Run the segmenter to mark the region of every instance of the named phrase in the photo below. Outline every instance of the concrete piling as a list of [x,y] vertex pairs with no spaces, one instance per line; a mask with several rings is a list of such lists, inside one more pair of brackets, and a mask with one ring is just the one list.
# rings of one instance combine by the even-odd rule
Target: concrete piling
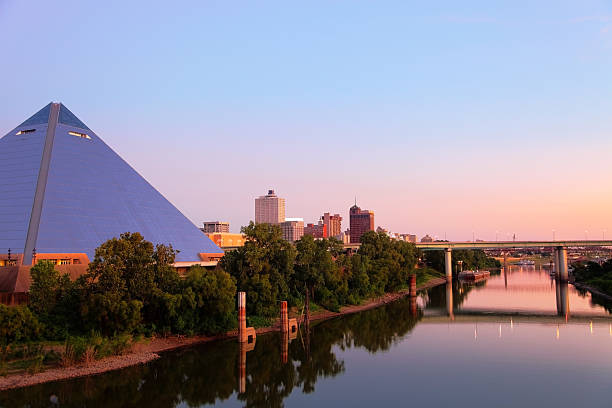
[[416,274],[413,274],[409,275],[409,296],[414,297],[416,297],[417,293],[416,286]]
[[246,327],[246,292],[238,292],[238,341],[241,343],[252,343],[255,341],[256,335],[255,331],[253,327]]

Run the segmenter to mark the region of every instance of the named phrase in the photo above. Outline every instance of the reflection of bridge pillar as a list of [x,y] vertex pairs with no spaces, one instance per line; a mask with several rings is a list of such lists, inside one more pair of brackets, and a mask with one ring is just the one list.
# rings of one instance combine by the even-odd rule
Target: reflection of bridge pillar
[[569,304],[568,287],[568,281],[556,281],[556,289],[557,311],[558,315],[565,317],[566,320],[568,320],[570,316]]
[[410,316],[415,317],[417,316],[418,309],[417,306],[417,297],[415,296],[411,296],[409,299],[409,308]]
[[288,361],[288,354],[289,336],[289,332],[287,331],[281,331],[281,360],[282,364],[286,364]]
[[241,342],[239,348],[239,393],[243,393],[246,392],[246,352],[247,352],[246,348],[246,344]]
[[447,280],[452,280],[452,249],[450,248],[446,248],[444,249],[445,257],[445,273]]
[[567,281],[568,279],[567,251],[565,247],[559,247],[556,249],[557,257],[557,272],[556,277],[562,281]]
[[453,320],[454,320],[453,298],[452,286],[452,282],[448,281],[446,285],[446,307],[448,316]]

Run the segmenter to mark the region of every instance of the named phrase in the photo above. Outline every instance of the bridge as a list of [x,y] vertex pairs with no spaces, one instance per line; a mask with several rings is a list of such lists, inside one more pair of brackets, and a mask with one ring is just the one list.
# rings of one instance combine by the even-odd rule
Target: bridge
[[[540,248],[554,248],[553,260],[555,267],[557,278],[563,281],[568,281],[567,248],[602,247],[612,247],[612,240],[570,240],[558,241],[554,241],[474,241],[452,242],[448,241],[420,242],[415,244],[417,248],[424,251],[441,250],[445,251],[445,273],[448,280],[452,279],[452,250],[495,249]],[[344,249],[350,251],[355,251],[359,249],[360,243],[354,244],[345,244]]]

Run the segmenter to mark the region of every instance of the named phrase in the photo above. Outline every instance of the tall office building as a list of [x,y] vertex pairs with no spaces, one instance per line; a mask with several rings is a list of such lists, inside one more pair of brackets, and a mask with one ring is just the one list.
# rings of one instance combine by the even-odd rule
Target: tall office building
[[287,218],[284,222],[280,223],[283,235],[283,239],[290,242],[294,242],[302,238],[304,234],[304,222],[302,218]]
[[207,222],[203,222],[203,228],[201,228],[201,231],[205,233],[229,233],[229,222],[215,221],[211,221]]
[[356,204],[349,209],[350,218],[350,243],[360,243],[361,236],[366,232],[374,230],[374,212],[367,210],[361,210]]
[[341,226],[342,217],[338,214],[331,215],[330,213],[323,213],[323,222],[327,229],[327,233],[329,237],[339,238],[342,233]]
[[279,224],[285,221],[285,199],[277,196],[273,190],[269,190],[267,195],[259,197],[255,199],[255,222],[258,223]]

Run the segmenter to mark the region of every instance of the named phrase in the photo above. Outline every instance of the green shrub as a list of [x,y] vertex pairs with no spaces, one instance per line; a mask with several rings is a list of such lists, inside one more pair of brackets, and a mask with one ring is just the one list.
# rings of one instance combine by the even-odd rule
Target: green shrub
[[272,319],[268,317],[260,316],[248,316],[247,319],[247,326],[251,326],[255,328],[266,327],[268,327],[272,325]]
[[42,331],[42,326],[36,317],[32,313],[27,306],[21,306],[11,307],[0,304],[0,346],[4,355],[7,349],[10,344],[38,339]]

